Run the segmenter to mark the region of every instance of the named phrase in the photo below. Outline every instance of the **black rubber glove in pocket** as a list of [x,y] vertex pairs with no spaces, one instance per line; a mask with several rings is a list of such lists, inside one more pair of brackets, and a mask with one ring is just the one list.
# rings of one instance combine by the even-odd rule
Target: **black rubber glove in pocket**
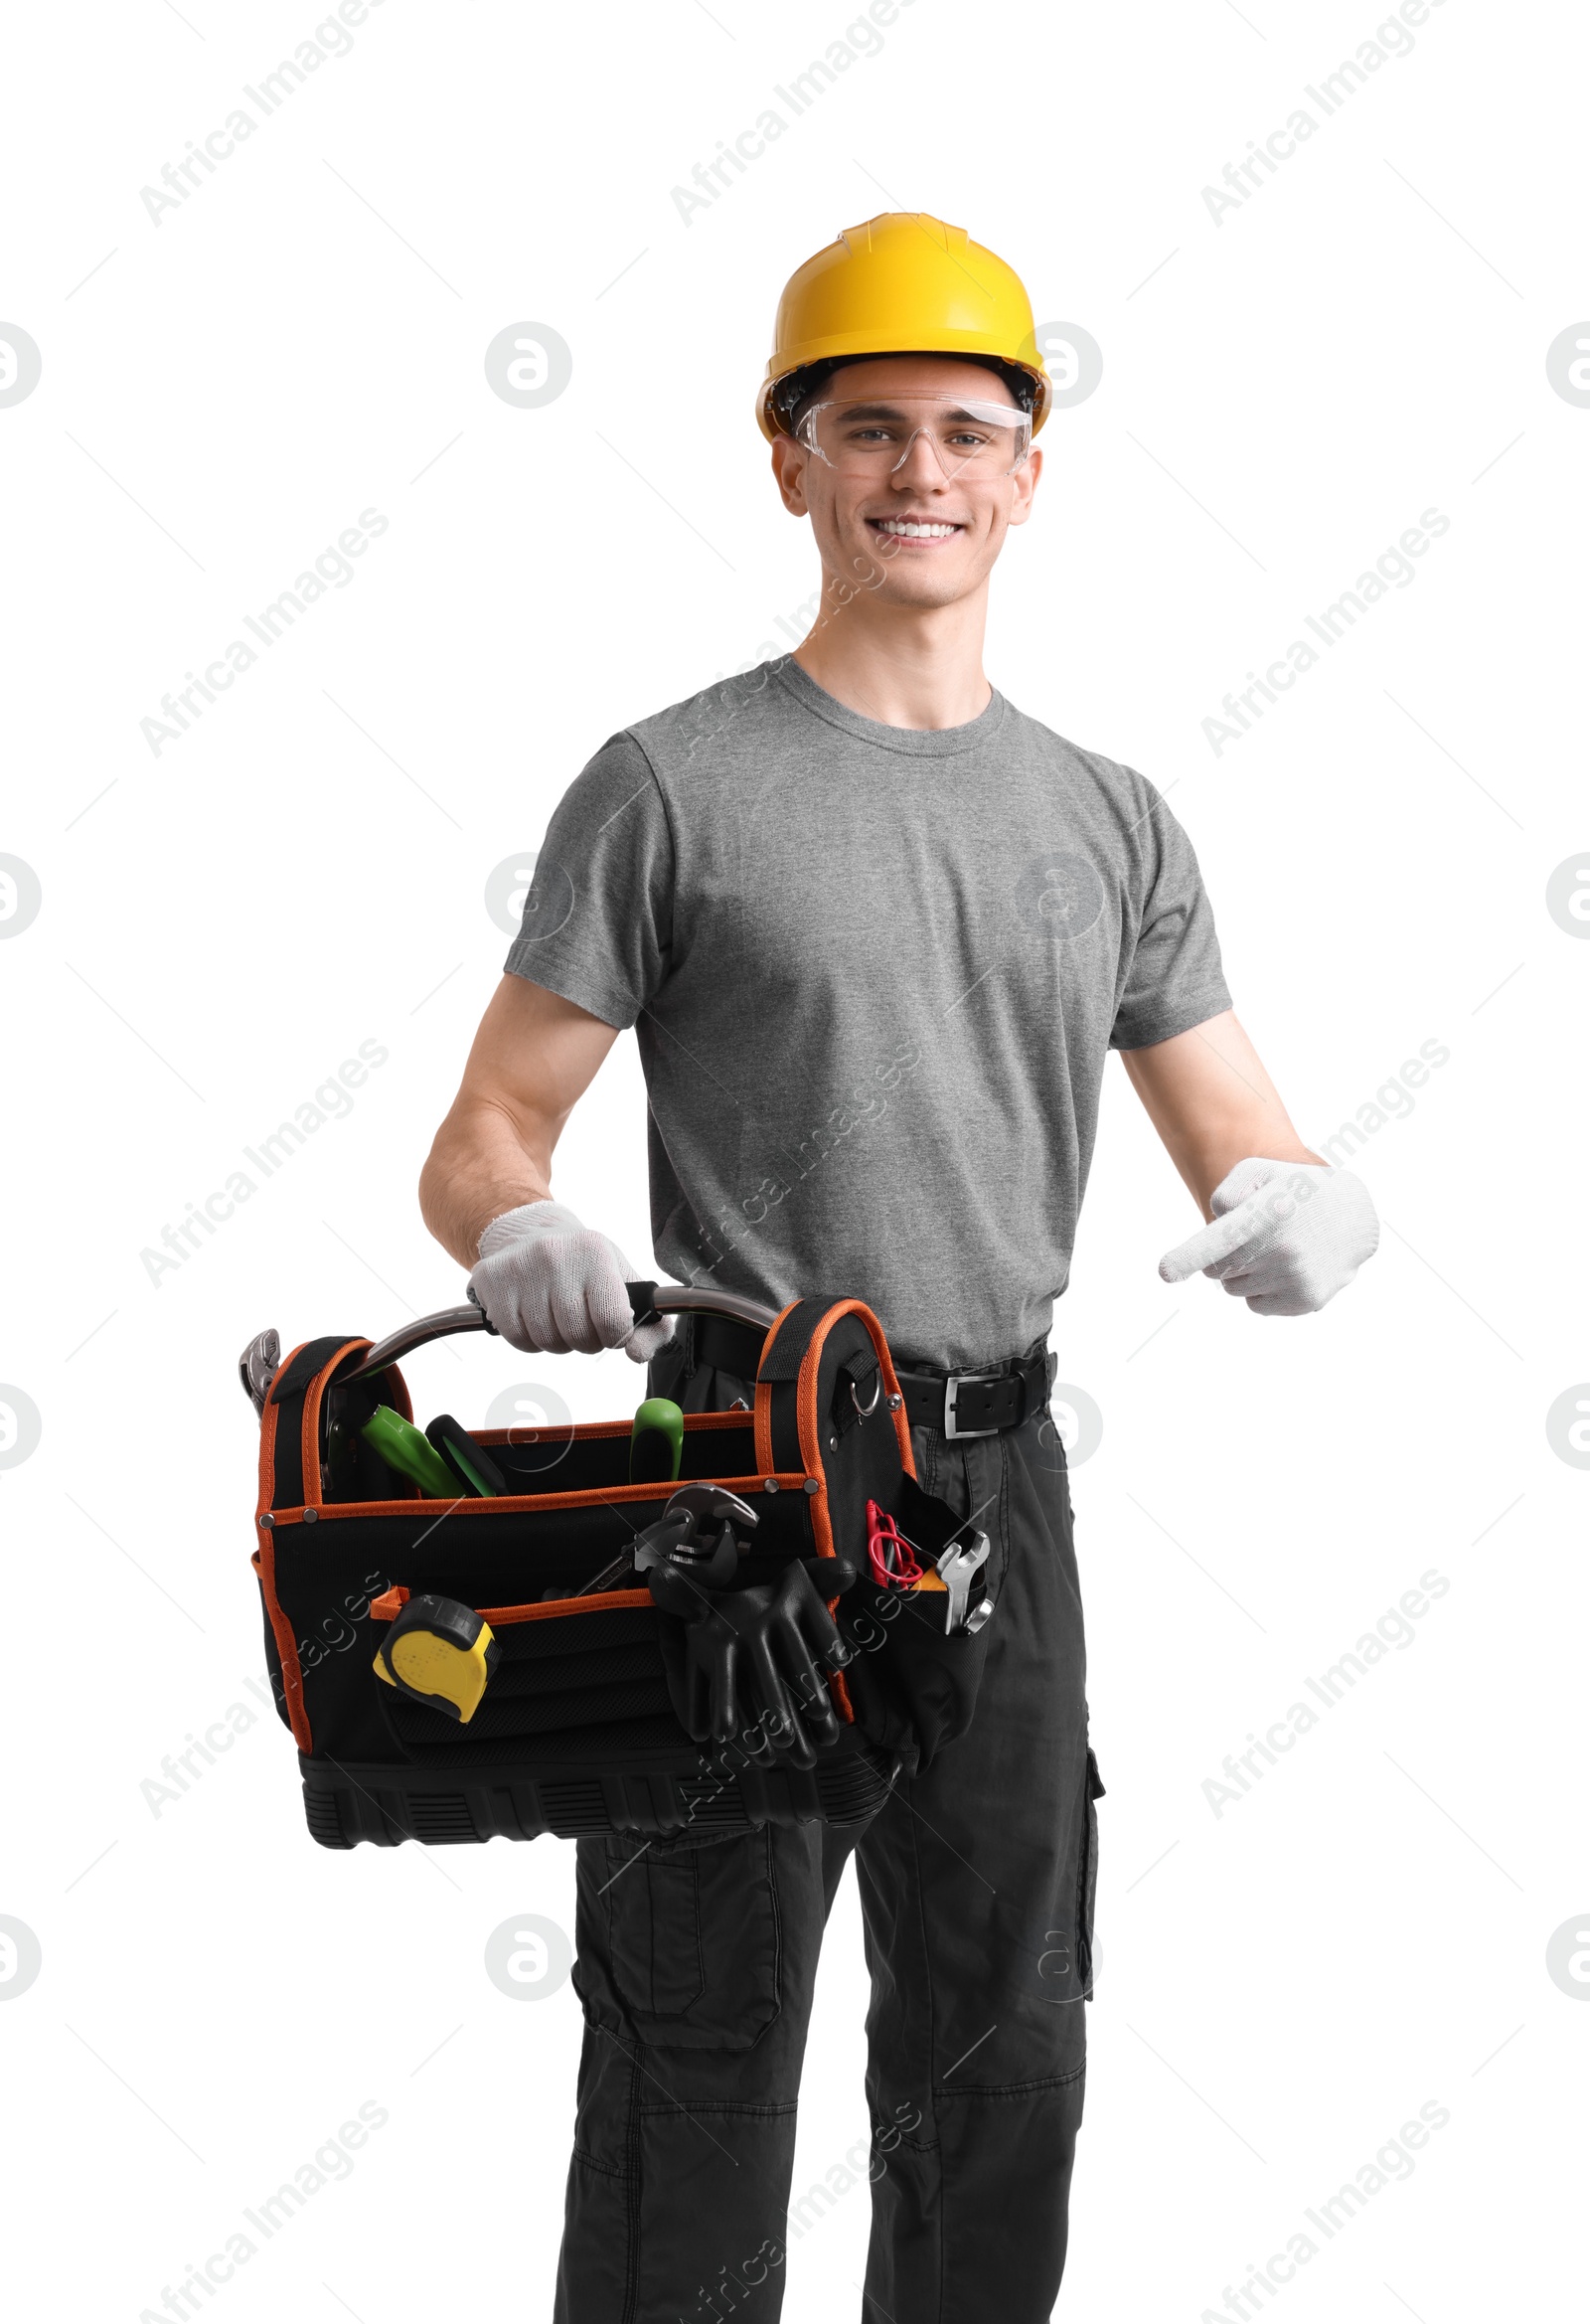
[[[821,1749],[837,1742],[841,1730],[826,1677],[847,1660],[847,1649],[804,1561],[791,1561],[777,1580],[719,1593],[708,1591],[692,1577],[665,1563],[650,1570],[646,1577],[655,1603],[682,1626],[682,1636],[665,1642],[665,1661],[677,1716],[695,1741],[721,1743],[745,1735],[754,1752],[768,1751],[792,1767],[811,1767]],[[836,1596],[855,1583],[856,1570],[838,1559],[820,1562],[824,1591]]]

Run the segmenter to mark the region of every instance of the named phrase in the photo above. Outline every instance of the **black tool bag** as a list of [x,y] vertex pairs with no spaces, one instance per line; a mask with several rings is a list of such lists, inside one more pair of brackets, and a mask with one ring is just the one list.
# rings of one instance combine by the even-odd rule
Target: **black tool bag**
[[[736,1571],[736,1587],[776,1579],[791,1559],[847,1562],[861,1579],[829,1602],[844,1641],[844,1664],[830,1679],[840,1737],[804,1768],[768,1749],[694,1741],[674,1711],[661,1614],[640,1584],[577,1596],[662,1511],[677,1483],[629,1483],[630,1420],[473,1432],[510,1487],[498,1498],[429,1499],[389,1469],[358,1432],[379,1403],[412,1413],[394,1354],[484,1321],[473,1307],[445,1311],[380,1343],[338,1334],[308,1341],[277,1365],[272,1334],[244,1356],[244,1380],[261,1411],[261,1450],[254,1564],[264,1603],[266,1648],[279,1711],[297,1741],[310,1834],[327,1847],[609,1833],[729,1832],[772,1822],[865,1823],[899,1772],[920,1766],[967,1729],[987,1647],[981,1570],[970,1587],[971,1626],[946,1627],[952,1599],[934,1566],[971,1529],[915,1482],[909,1431],[882,1327],[860,1300],[803,1298],[776,1316],[725,1296],[649,1283],[631,1287],[638,1314],[714,1309],[767,1325],[751,1411],[687,1413],[679,1482],[715,1479],[755,1506],[759,1521]],[[466,1722],[409,1697],[376,1672],[377,1647],[410,1600],[430,1592],[482,1616],[496,1648],[485,1693]],[[920,1580],[878,1582],[868,1561],[868,1501],[891,1516],[922,1569]]]

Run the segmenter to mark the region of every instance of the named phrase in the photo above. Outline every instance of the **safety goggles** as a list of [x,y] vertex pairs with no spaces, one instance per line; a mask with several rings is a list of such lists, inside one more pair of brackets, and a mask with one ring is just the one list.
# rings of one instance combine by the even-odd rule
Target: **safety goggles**
[[925,437],[946,478],[988,479],[1011,474],[1027,456],[1032,434],[1031,416],[1011,404],[932,396],[893,395],[881,398],[826,401],[808,409],[794,431],[796,440],[837,472],[852,477],[886,479],[907,460],[918,437]]

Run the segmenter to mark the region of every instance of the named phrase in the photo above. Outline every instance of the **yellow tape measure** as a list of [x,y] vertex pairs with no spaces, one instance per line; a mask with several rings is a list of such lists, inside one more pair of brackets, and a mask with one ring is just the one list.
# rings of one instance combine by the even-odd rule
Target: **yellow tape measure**
[[489,1624],[475,1610],[442,1595],[425,1594],[411,1598],[391,1625],[374,1661],[377,1675],[406,1696],[464,1724],[469,1722],[478,1708],[502,1653]]

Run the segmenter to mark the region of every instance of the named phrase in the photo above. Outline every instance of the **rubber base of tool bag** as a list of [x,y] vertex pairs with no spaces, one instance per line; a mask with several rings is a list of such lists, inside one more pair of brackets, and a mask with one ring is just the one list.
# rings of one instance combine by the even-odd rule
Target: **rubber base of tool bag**
[[626,1832],[664,1835],[689,1830],[717,1834],[816,1821],[846,1828],[868,1823],[889,1794],[890,1768],[884,1756],[853,1730],[810,1770],[737,1766],[685,1751],[672,1765],[603,1769],[572,1764],[555,1771],[502,1763],[457,1770],[331,1762],[300,1753],[306,1821],[312,1838],[328,1849],[349,1849],[363,1842],[392,1847],[411,1839],[427,1845],[476,1843],[499,1837],[525,1841],[547,1834],[568,1838]]
[[[619,1832],[741,1831],[772,1823],[862,1824],[879,1808],[897,1772],[926,1762],[970,1722],[986,1651],[982,1633],[945,1634],[946,1590],[874,1586],[866,1562],[866,1502],[874,1498],[916,1545],[924,1569],[961,1528],[950,1509],[918,1487],[882,1327],[859,1301],[796,1301],[766,1335],[753,1411],[687,1413],[680,1481],[713,1479],[753,1504],[759,1521],[739,1561],[743,1586],[774,1580],[792,1560],[844,1559],[865,1577],[833,1602],[852,1660],[830,1683],[842,1732],[806,1770],[736,1744],[695,1743],[674,1716],[657,1609],[639,1585],[579,1595],[665,1507],[674,1483],[628,1483],[629,1420],[474,1432],[509,1484],[502,1497],[435,1501],[359,1455],[351,1440],[376,1401],[412,1415],[396,1366],[355,1385],[341,1381],[371,1343],[332,1334],[294,1351],[271,1384],[263,1412],[254,1559],[276,1707],[298,1743],[310,1833],[326,1847]],[[376,1651],[407,1599],[428,1593],[455,1599],[488,1621],[499,1652],[483,1699],[468,1722],[404,1693],[376,1672]]]

